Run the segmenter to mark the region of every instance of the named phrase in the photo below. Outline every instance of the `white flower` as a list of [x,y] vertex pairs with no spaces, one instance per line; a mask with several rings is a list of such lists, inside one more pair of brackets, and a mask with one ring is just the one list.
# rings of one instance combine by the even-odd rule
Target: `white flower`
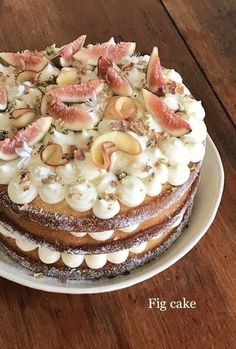
[[19,168],[23,167],[27,165],[32,155],[33,150],[24,140],[23,143],[22,147],[18,148],[15,149],[16,154],[20,156],[22,158],[17,165],[18,169]]

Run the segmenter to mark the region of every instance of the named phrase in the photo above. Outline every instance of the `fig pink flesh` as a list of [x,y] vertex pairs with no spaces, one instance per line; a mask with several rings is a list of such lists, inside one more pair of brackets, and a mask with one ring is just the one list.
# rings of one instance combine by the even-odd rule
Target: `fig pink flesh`
[[6,88],[4,83],[0,82],[0,110],[5,110],[7,106],[7,95]]
[[132,88],[130,84],[122,74],[122,73],[115,69],[112,61],[106,57],[100,57],[98,61],[98,72],[99,76],[105,80],[110,86],[112,90],[116,95],[127,96],[131,96],[133,92]]
[[89,129],[93,127],[93,121],[89,115],[77,107],[73,106],[68,106],[57,99],[55,99],[49,100],[54,97],[49,95],[48,98],[48,105],[47,112],[51,115],[56,119],[61,120],[63,124],[63,127],[73,130],[76,130]]
[[165,131],[171,135],[176,136],[181,136],[191,131],[191,127],[186,121],[182,119],[177,115],[168,107],[166,105],[163,100],[147,90],[143,90],[144,103],[147,110],[161,125]]
[[4,52],[0,53],[0,58],[9,64],[13,66],[14,66],[20,70],[30,70],[38,72],[42,70],[46,65],[49,62],[46,58],[36,54],[30,53],[9,53]]
[[87,62],[89,64],[94,64],[96,65],[98,60],[100,56],[106,57],[110,59],[116,63],[119,63],[125,56],[129,56],[133,54],[135,50],[135,43],[131,42],[121,42],[117,44],[110,44],[108,43],[100,44],[90,47],[86,48],[82,48],[76,55],[75,53],[75,58],[83,62]]
[[36,139],[38,141],[39,136],[43,131],[43,133],[47,132],[48,129],[50,125],[48,122],[48,118],[41,118],[36,121],[27,127],[23,130],[18,131],[12,138],[6,138],[5,140],[1,141],[0,142],[0,158],[6,160],[9,155],[9,160],[13,159],[17,157],[17,155],[15,152],[16,148],[18,148],[22,147],[23,143],[25,142],[30,145],[32,145]]
[[161,64],[160,61],[157,47],[154,47],[151,55],[149,61],[147,69],[147,85],[148,89],[152,92],[157,92],[159,88],[160,89],[163,89],[164,85],[164,81]]
[[72,42],[66,45],[59,51],[59,55],[65,59],[65,60],[68,64],[72,62],[72,56],[82,48],[84,44],[86,37],[86,35],[83,35],[81,36]]
[[88,100],[89,98],[103,89],[103,81],[98,79],[94,80],[92,80],[82,84],[77,84],[59,87],[56,87],[49,93],[64,102],[82,102]]

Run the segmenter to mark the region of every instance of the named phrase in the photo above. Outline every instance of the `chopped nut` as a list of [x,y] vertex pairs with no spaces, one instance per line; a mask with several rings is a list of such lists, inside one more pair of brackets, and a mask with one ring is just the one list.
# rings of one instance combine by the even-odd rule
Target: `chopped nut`
[[143,169],[143,171],[148,173],[152,168],[152,166],[151,166],[146,163]]
[[110,183],[110,186],[114,188],[118,187],[117,186],[117,182],[114,180],[113,179]]
[[92,135],[91,137],[90,135],[89,140],[87,144],[87,147],[90,149],[93,143],[93,141],[94,137]]
[[113,121],[111,124],[111,129],[114,131],[118,131],[125,132],[127,128],[127,127],[126,123],[122,120],[115,120],[117,121]]
[[168,81],[165,85],[163,91],[166,95],[166,93],[170,93],[174,94],[175,92],[175,88],[176,90],[177,85],[175,81]]
[[165,132],[157,132],[153,130],[152,129],[149,133],[149,138],[148,143],[147,145],[151,147],[154,147],[159,145],[160,141],[165,139],[169,138],[169,135]]
[[43,184],[50,184],[54,183],[60,179],[61,178],[57,175],[52,174],[50,175],[49,176],[42,179],[41,182]]
[[131,121],[129,125],[130,130],[132,131],[138,135],[142,136],[148,133],[149,127],[147,123],[146,123],[142,120],[139,120],[135,121]]
[[175,93],[180,96],[184,96],[184,85],[177,85],[177,87],[175,89]]
[[39,279],[44,277],[44,274],[41,272],[37,272],[39,273],[35,273],[33,274],[35,278]]
[[81,149],[77,149],[75,150],[74,151],[74,157],[76,160],[83,161],[85,159],[85,155],[83,150]]
[[20,185],[22,186],[23,190],[23,191],[27,191],[30,187],[31,184],[30,175],[29,171],[24,171],[26,172],[22,172],[20,178]]
[[121,180],[127,176],[127,173],[126,172],[122,172],[117,175],[119,181],[120,180]]

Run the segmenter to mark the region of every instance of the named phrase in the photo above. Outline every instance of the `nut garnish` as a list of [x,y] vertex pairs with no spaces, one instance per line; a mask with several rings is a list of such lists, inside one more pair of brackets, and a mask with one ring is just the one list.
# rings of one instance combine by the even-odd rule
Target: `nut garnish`
[[85,155],[83,150],[79,148],[79,149],[74,150],[74,156],[76,160],[83,161],[85,159]]
[[22,187],[24,192],[25,191],[29,190],[31,184],[30,173],[29,171],[25,171],[21,173],[20,178],[20,184]]
[[146,134],[147,134],[147,133],[149,129],[149,127],[147,123],[146,123],[142,120],[134,120],[136,121],[131,121],[129,125],[130,130],[137,134],[138,135],[142,136]]
[[136,116],[137,112],[137,107],[133,99],[129,97],[120,96],[116,96],[108,99],[108,102],[104,111],[104,117],[110,119],[124,120],[125,119],[132,119]]
[[41,158],[42,162],[49,166],[60,166],[65,164],[70,160],[65,156],[69,154],[63,154],[63,152],[62,148],[59,144],[51,143],[53,144],[48,144],[41,152]]
[[126,131],[128,126],[127,125],[123,120],[117,120],[111,123],[111,129],[114,131],[119,131],[124,132]]
[[165,139],[169,138],[169,135],[165,132],[157,132],[153,130],[152,129],[149,133],[149,138],[147,146],[154,147],[159,145],[160,141]]

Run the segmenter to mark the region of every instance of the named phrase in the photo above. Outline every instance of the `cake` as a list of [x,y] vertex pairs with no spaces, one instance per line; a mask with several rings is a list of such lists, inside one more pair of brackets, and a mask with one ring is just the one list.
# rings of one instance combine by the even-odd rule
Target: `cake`
[[74,41],[59,48],[53,45],[42,51],[24,51],[16,53],[0,52],[0,247],[6,254],[29,270],[36,276],[45,275],[64,280],[93,280],[125,274],[158,257],[168,249],[182,233],[189,220],[199,182],[201,166],[205,151],[206,127],[204,121],[205,113],[201,103],[194,98],[176,71],[162,67],[156,46],[148,56],[135,53],[136,44],[132,42],[115,43],[113,38],[106,43],[85,46],[86,35],[82,35]]

